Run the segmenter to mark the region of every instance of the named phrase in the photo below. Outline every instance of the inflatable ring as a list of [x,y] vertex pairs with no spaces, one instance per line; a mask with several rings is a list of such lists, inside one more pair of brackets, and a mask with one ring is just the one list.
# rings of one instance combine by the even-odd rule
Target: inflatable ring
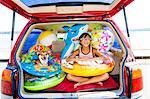
[[61,72],[62,72],[60,64],[56,63],[55,63],[51,66],[42,66],[36,65],[32,63],[23,63],[22,61],[21,65],[23,69],[24,70],[30,74],[37,76],[44,76],[51,77],[55,75],[60,73]]
[[[102,62],[102,60],[100,64],[96,64],[88,60],[88,64],[86,60],[86,62],[82,62],[81,64],[81,62],[77,62],[73,64],[72,65],[68,63],[66,64],[62,63],[62,70],[67,73],[77,76],[81,76],[85,77],[96,76],[101,75],[107,72],[111,72],[113,70],[114,66],[114,61],[112,59],[108,58],[108,59]],[[95,58],[95,60],[98,60],[98,58]]]
[[60,73],[60,77],[56,76],[54,76],[50,78],[43,77],[39,78],[34,78],[28,79],[26,82],[25,80],[24,88],[28,90],[35,91],[43,90],[49,88],[53,87],[61,83],[64,79],[66,75],[65,73]]

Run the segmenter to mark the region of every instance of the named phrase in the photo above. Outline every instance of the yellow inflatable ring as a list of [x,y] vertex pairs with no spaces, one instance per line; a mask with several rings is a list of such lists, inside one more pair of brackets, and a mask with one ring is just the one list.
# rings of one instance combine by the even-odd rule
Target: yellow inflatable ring
[[[110,72],[113,70],[114,66],[114,60],[113,60],[109,57],[102,61],[101,63],[97,65],[87,64],[83,63],[85,64],[81,64],[78,62],[73,63],[72,65],[68,63],[67,62],[67,64],[62,63],[61,67],[64,72],[77,76],[81,76],[85,77],[96,76],[101,75],[105,73]],[[94,60],[101,60],[97,58],[96,58],[91,59]],[[69,66],[67,67],[68,64],[71,66]],[[91,61],[89,60],[88,60],[89,62]],[[87,61],[86,59],[85,61]]]

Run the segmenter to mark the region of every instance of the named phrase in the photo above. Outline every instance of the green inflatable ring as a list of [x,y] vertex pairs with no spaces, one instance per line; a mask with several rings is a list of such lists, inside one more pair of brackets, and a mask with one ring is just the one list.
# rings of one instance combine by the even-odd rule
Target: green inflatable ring
[[35,91],[43,90],[49,88],[53,87],[61,83],[64,79],[66,75],[65,73],[61,73],[59,77],[58,76],[54,76],[50,78],[46,78],[42,77],[37,79],[39,80],[35,79],[37,80],[33,80],[31,81],[32,80],[25,81],[24,88],[28,90]]

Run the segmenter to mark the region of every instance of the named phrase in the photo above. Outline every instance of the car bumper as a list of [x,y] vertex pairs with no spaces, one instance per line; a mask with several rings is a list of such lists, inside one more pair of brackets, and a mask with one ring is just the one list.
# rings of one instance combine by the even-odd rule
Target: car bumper
[[13,96],[6,95],[1,93],[0,95],[1,97],[0,98],[3,99],[13,99]]
[[136,99],[142,97],[143,93],[143,90],[140,91],[133,93],[132,92],[131,99]]

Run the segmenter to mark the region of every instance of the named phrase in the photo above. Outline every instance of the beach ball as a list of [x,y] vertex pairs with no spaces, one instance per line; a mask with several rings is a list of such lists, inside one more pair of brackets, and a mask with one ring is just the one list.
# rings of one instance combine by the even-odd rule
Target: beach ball
[[40,44],[47,46],[53,45],[52,44],[52,42],[57,40],[56,34],[50,31],[45,31],[43,32],[39,35],[39,36],[37,40],[37,43]]
[[113,46],[114,40],[114,36],[112,32],[113,31],[107,30],[94,30],[96,31],[92,31],[92,44],[94,48],[98,49],[98,51],[102,52],[106,52]]

